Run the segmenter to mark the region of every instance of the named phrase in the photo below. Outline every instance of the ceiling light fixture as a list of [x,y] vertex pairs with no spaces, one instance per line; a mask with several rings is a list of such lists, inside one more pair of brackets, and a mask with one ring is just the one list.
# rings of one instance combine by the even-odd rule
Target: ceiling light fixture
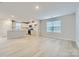
[[13,17],[14,17],[14,15],[10,16]]
[[39,8],[39,6],[38,6],[35,7],[37,11]]

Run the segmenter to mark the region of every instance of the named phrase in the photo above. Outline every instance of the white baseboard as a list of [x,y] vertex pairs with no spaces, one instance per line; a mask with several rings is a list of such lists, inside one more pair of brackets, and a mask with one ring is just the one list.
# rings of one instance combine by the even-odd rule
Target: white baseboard
[[75,39],[73,40],[68,38],[64,38],[54,37],[50,37],[42,35],[39,36],[43,37],[53,39],[65,40],[73,41],[77,41]]

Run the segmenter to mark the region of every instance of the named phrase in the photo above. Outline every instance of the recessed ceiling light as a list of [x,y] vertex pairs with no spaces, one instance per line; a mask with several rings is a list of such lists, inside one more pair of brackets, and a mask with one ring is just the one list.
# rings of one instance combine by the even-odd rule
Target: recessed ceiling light
[[37,11],[39,8],[39,6],[38,6],[35,7]]
[[10,16],[13,17],[14,17],[14,15]]

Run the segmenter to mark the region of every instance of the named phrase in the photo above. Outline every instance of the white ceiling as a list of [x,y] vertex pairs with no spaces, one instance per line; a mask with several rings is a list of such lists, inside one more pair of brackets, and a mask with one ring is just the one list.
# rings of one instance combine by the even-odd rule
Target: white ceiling
[[[19,20],[25,20],[25,21],[31,18],[36,18],[40,20],[47,19],[47,18],[61,16],[67,14],[74,13],[75,12],[77,7],[78,7],[79,3],[77,2],[3,2],[1,3],[0,4],[0,18],[10,18],[12,14],[13,15]],[[36,6],[39,5],[40,9],[38,10],[35,9],[35,5]]]

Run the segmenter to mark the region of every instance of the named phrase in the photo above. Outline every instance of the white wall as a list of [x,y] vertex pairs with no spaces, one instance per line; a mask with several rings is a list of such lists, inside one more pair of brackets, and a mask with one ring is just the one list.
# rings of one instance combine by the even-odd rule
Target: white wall
[[7,31],[10,31],[11,29],[11,21],[6,19],[0,19],[0,40],[7,39]]
[[76,28],[75,26],[76,30],[76,34],[75,32],[76,39],[76,42],[79,49],[79,9],[78,7],[76,14]]
[[49,19],[43,20],[40,21],[40,32],[41,36],[52,38],[55,38],[67,40],[73,40],[74,42],[75,38],[75,13],[73,14],[71,14],[59,17],[55,17],[60,20],[61,20],[62,24],[62,30],[61,31],[63,32],[59,33],[55,33],[51,32],[53,33],[48,33],[46,30],[46,25],[48,24],[46,24]]

